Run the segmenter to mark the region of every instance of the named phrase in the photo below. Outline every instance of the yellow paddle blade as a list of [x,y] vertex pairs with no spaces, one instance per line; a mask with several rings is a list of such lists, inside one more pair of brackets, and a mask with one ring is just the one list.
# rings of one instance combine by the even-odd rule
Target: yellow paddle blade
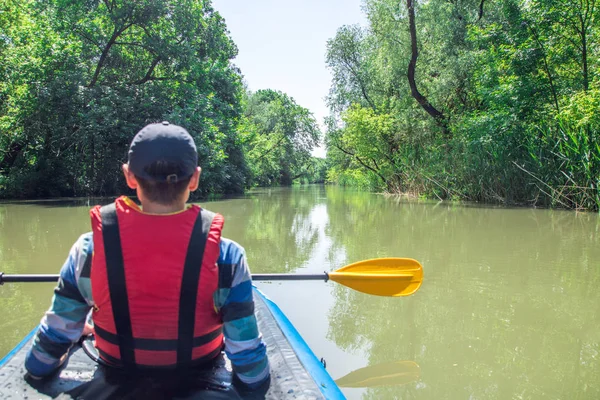
[[329,279],[358,291],[369,294],[383,296],[407,296],[416,292],[422,284],[423,276],[423,269],[421,264],[417,260],[406,258],[379,258],[357,262],[328,273]]
[[371,387],[395,385],[401,385],[416,381],[420,376],[420,368],[418,364],[413,361],[397,361],[395,362],[385,363],[364,367],[351,372],[343,377],[335,380],[336,384],[340,387],[356,388],[363,387]]

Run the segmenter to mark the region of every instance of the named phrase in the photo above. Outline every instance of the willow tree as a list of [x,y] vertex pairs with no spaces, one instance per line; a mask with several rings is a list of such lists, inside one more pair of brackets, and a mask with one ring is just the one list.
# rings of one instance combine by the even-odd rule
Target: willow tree
[[341,27],[328,44],[327,62],[333,76],[329,99],[333,122],[327,134],[330,179],[336,182],[392,191],[416,192],[438,198],[459,198],[471,200],[598,209],[600,205],[600,155],[597,114],[600,84],[598,69],[599,10],[597,0],[534,0],[530,1],[440,0],[365,0],[368,26]]

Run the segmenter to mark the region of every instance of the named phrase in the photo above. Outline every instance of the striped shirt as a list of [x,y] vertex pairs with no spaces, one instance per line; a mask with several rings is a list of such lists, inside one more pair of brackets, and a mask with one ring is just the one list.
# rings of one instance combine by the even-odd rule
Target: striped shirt
[[[231,362],[234,373],[241,382],[252,388],[259,386],[268,379],[270,375],[266,349],[257,325],[257,321],[254,313],[251,277],[244,250],[238,243],[221,237],[219,258],[217,262],[219,269],[219,287],[213,295],[215,309],[219,312],[223,322],[224,344],[225,352]],[[41,377],[49,375],[60,366],[60,360],[80,338],[90,311],[94,304],[92,294],[90,278],[82,276],[82,270],[89,267],[93,250],[92,232],[81,235],[73,246],[66,261],[61,270],[58,285],[55,290],[51,306],[42,319],[25,362],[25,367],[32,375]],[[239,314],[240,307],[251,312]]]

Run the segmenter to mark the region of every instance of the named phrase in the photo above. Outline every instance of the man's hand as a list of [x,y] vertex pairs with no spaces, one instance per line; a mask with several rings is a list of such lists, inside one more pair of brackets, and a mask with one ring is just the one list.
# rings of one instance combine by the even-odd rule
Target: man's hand
[[82,337],[84,337],[88,336],[93,333],[94,333],[94,329],[93,325],[90,324],[86,322],[86,323],[82,332]]

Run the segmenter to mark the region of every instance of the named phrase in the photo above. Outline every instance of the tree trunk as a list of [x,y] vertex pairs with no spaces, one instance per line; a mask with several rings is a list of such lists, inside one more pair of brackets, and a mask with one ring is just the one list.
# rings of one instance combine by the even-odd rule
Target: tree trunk
[[93,76],[87,87],[94,87],[99,77],[101,71],[111,48],[113,46],[120,35],[134,24],[127,24],[119,29],[115,28],[111,37],[106,45],[103,50],[100,57]]
[[[582,52],[583,86],[585,92],[589,91],[589,80],[588,63],[588,59],[587,55],[588,51],[587,47],[587,36],[585,31],[586,30],[582,30],[581,34],[582,48]],[[587,28],[582,26],[583,29]]]
[[95,137],[92,133],[90,142],[91,168],[90,174],[91,178],[91,185],[88,185],[88,194],[96,194],[96,176],[95,153]]
[[544,70],[548,78],[551,91],[553,98],[554,104],[557,112],[560,112],[560,109],[558,101],[556,89],[555,88],[553,79],[547,57],[547,53],[544,47],[542,42],[539,37],[536,30],[533,26],[530,26],[530,29],[533,35],[535,40],[543,55]]
[[421,94],[416,86],[415,75],[416,66],[418,55],[417,38],[415,21],[414,0],[407,0],[407,5],[409,17],[409,26],[411,41],[411,59],[408,68],[408,79],[411,90],[411,94],[426,112],[435,119],[437,125],[441,127],[444,135],[450,138],[450,132],[447,124],[447,120],[443,113],[430,104],[426,97]]
[[8,148],[4,153],[3,157],[0,160],[0,171],[5,171],[6,174],[13,165],[24,147],[24,144],[20,142],[12,142]]
[[482,19],[484,14],[484,1],[486,0],[481,0],[480,3],[479,8],[478,21]]

